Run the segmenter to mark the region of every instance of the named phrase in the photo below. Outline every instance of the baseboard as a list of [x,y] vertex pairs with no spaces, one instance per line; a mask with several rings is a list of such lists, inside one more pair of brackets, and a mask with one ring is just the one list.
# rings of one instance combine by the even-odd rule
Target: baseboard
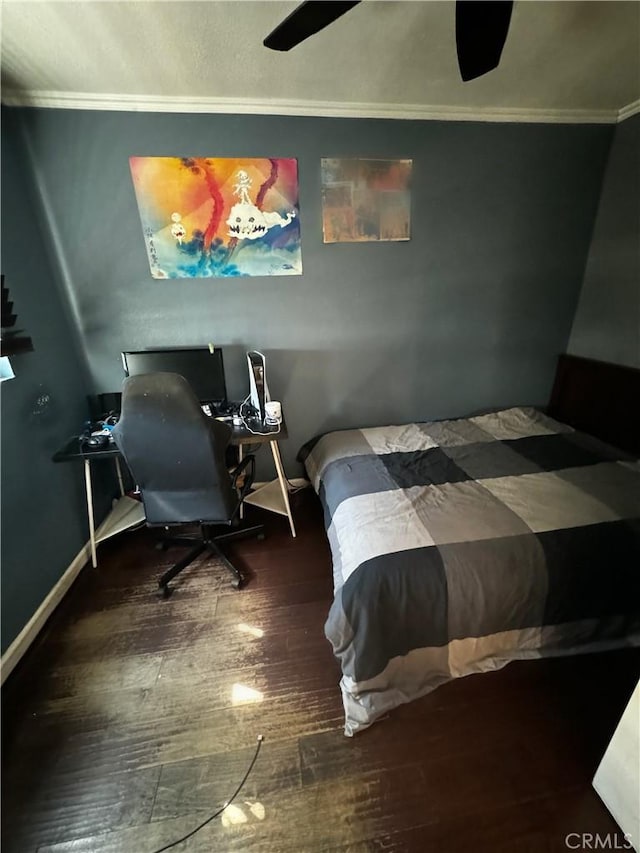
[[61,577],[50,591],[31,618],[3,655],[0,661],[0,684],[3,684],[44,626],[46,622],[61,601],[84,566],[89,562],[91,554],[89,542],[87,543],[76,556]]

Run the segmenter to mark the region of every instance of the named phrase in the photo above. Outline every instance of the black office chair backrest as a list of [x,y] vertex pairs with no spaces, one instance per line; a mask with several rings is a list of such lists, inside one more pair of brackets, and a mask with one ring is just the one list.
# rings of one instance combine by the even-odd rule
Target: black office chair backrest
[[124,381],[121,417],[113,432],[115,440],[141,492],[148,524],[166,525],[195,522],[204,523],[229,523],[237,511],[239,499],[226,466],[225,452],[231,433],[230,427],[205,415],[193,390],[182,376],[170,372],[130,376]]

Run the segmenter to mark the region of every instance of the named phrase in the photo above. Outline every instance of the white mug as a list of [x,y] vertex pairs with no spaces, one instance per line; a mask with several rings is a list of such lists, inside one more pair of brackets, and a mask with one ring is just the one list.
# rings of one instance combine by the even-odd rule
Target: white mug
[[282,417],[281,403],[277,401],[265,402],[265,419],[266,423],[273,424],[281,423]]

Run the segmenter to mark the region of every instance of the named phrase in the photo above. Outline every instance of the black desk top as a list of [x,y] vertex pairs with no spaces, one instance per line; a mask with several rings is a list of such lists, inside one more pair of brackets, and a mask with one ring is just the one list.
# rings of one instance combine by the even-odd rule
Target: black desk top
[[279,426],[273,426],[264,424],[259,421],[255,421],[247,418],[245,422],[249,427],[239,426],[230,421],[224,421],[232,430],[232,434],[229,442],[236,445],[243,444],[253,444],[262,443],[274,440],[285,439],[288,437],[287,427],[284,418]]
[[[285,419],[278,427],[273,427],[249,419],[245,420],[249,428],[236,425],[230,420],[223,420],[232,430],[230,443],[235,445],[256,444],[268,442],[274,440],[284,439],[288,437]],[[120,452],[115,442],[111,442],[107,447],[95,448],[84,446],[80,436],[73,436],[53,455],[52,460],[56,462],[61,462],[82,459],[97,460],[101,459],[116,458],[120,456]]]
[[120,452],[114,442],[105,447],[88,447],[84,445],[81,436],[73,436],[53,455],[52,460],[56,462],[70,461],[76,459],[94,459],[115,458],[120,456]]

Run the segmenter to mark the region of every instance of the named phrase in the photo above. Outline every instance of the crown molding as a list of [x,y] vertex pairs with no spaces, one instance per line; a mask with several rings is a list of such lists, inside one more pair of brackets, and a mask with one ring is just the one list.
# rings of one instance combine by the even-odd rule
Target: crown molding
[[617,121],[619,123],[639,113],[640,113],[640,99],[639,99],[628,104],[622,108],[618,112],[618,116]]
[[550,109],[528,108],[490,108],[441,106],[409,104],[342,103],[338,102],[271,99],[247,99],[116,94],[45,91],[22,92],[14,90],[5,90],[2,95],[2,103],[7,106],[34,107],[60,109],[171,113],[248,114],[320,117],[375,118],[406,120],[468,121],[475,122],[614,124],[640,111],[640,100],[618,110]]

